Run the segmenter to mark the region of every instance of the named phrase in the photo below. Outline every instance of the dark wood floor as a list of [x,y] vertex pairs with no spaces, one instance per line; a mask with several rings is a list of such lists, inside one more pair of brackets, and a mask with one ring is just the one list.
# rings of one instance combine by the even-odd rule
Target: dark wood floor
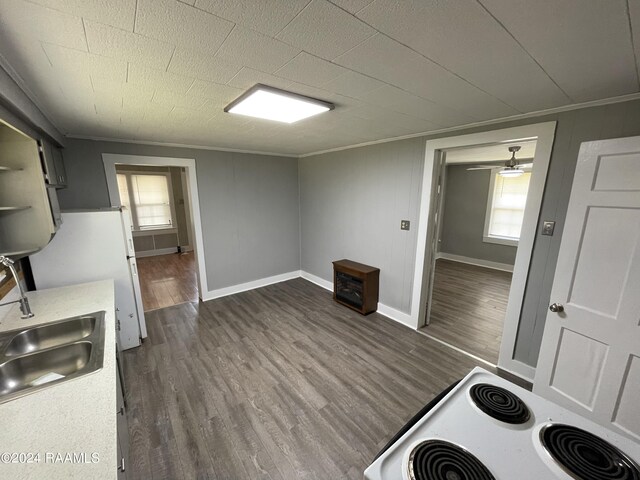
[[132,445],[130,479],[185,479],[206,478],[229,479],[361,479],[364,469],[387,440],[433,396],[476,366],[473,360],[376,313],[365,317],[334,303],[329,292],[300,278],[204,303],[187,303],[150,312],[146,317],[150,336],[141,347],[125,352],[126,379],[129,390],[128,418]]
[[432,336],[464,350],[492,363],[497,364],[506,310],[512,277],[512,273],[440,259],[436,263],[435,279],[432,299],[431,324],[421,330]]
[[198,291],[196,275],[195,257],[193,252],[179,254],[172,254],[137,258],[143,305],[145,311],[176,305],[181,303],[198,301]]

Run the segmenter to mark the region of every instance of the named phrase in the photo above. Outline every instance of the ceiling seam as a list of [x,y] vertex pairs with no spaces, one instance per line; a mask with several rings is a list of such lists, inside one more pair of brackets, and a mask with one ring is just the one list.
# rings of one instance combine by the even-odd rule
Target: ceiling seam
[[[168,73],[168,70],[174,57],[177,47],[175,44],[169,60],[167,64],[167,66],[164,71]],[[128,82],[128,66],[127,67],[127,84]],[[131,62],[127,61],[127,66]],[[157,70],[160,71],[162,70]]]
[[566,97],[571,103],[576,101],[563,89],[543,66],[538,61],[499,19],[483,4],[481,0],[476,0],[482,9],[486,11],[489,16],[502,28],[531,59],[544,73],[551,81]]
[[135,3],[134,13],[133,24],[133,28],[132,32],[134,33],[138,33],[136,31],[137,24],[138,10],[138,0],[136,0]]
[[416,50],[410,46],[390,36],[341,7],[342,6],[337,5],[330,0],[327,0],[333,5],[342,10],[349,15],[373,29],[380,34],[390,39],[407,48],[416,54],[438,66],[447,72],[471,86],[481,92],[493,98],[504,105],[511,108],[517,112],[521,113],[525,113],[514,106],[509,104],[503,100],[486,91],[460,75]]
[[632,52],[636,67],[636,80],[638,84],[640,90],[640,60],[636,54],[635,45],[636,40],[634,35],[633,24],[631,17],[629,0],[625,1],[626,9],[626,13],[628,21],[630,35],[631,47]]
[[[273,36],[273,38],[282,41],[281,39],[277,38],[288,26],[306,10],[312,2],[314,0],[309,0],[305,6],[284,26],[276,33]],[[282,42],[285,43],[287,42]]]
[[90,50],[88,42],[88,38],[86,28],[85,22],[83,17],[79,17],[81,21],[83,29],[84,38],[86,47],[87,49],[87,53],[91,53]]
[[230,36],[236,28],[236,26],[239,24],[235,23],[234,22],[233,26],[224,39],[213,54],[212,53],[211,57],[216,57],[216,56],[222,48]]

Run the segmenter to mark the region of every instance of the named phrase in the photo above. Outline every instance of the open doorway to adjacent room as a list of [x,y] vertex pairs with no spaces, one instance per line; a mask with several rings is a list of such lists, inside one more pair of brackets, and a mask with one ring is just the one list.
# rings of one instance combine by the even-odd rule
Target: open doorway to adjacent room
[[202,256],[202,238],[194,160],[176,158],[127,155],[103,154],[111,205],[120,206],[129,213],[133,242],[138,269],[138,278],[144,312],[188,302],[197,302],[207,290],[204,262]]
[[[535,369],[514,357],[534,243],[537,235],[545,234],[540,214],[557,122],[545,122],[482,132],[427,140],[426,145],[410,321],[415,323],[418,331],[448,346],[489,364],[527,379],[534,378]],[[500,241],[512,248],[489,260],[477,261],[481,251],[500,249]],[[474,237],[477,250],[464,250],[468,241],[463,239],[463,232]],[[450,185],[448,180],[462,180],[458,186]],[[453,226],[463,230],[451,232],[448,228]],[[476,192],[474,199],[468,197],[475,188]],[[508,182],[509,177],[517,182]]]
[[444,158],[441,185],[442,190],[435,248],[435,270],[432,285],[428,324],[421,328],[432,336],[449,344],[464,350],[492,364],[497,364],[515,262],[532,172],[536,145],[536,139],[495,145],[486,145],[443,150]]
[[192,240],[190,203],[186,192],[185,171],[184,167],[117,164],[116,173],[121,204],[131,212],[134,245],[137,261],[143,306],[146,311],[198,300],[198,292]]

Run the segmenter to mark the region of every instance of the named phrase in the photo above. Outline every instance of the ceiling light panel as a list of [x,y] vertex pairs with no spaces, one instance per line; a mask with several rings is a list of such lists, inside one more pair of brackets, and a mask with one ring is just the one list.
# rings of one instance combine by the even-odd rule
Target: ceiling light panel
[[292,123],[334,109],[334,104],[263,85],[256,85],[225,108],[225,112],[288,123]]

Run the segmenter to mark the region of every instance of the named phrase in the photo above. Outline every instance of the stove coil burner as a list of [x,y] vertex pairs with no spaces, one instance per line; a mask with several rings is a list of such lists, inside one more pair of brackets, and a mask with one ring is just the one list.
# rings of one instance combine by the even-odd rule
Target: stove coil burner
[[640,480],[640,471],[638,465],[613,445],[591,433],[572,426],[561,424],[552,424],[543,428],[540,433],[540,438],[543,446],[556,462],[569,474],[577,480]]
[[497,420],[511,424],[522,424],[527,422],[530,417],[529,409],[521,399],[511,392],[501,387],[484,383],[473,385],[470,389],[470,394],[471,398],[477,407],[485,413]]
[[437,440],[427,440],[416,446],[409,456],[409,475],[412,480],[495,480],[495,478],[485,466],[472,454],[462,448],[448,442]]

